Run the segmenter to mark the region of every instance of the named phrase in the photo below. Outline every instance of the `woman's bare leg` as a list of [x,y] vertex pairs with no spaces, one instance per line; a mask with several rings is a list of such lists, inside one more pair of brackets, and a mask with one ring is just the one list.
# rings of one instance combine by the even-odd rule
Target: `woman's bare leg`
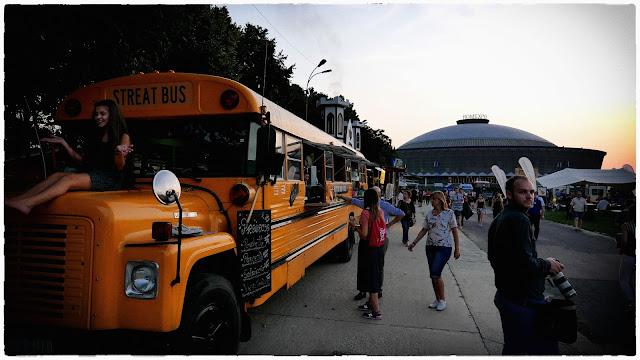
[[29,213],[33,207],[53,199],[64,194],[70,190],[90,190],[92,184],[89,175],[85,173],[71,173],[68,175],[59,177],[58,181],[54,182],[37,194],[30,197],[19,199],[9,199],[5,200],[5,204],[18,210],[25,214]]
[[432,279],[432,283],[434,290],[437,299],[445,301],[445,289],[444,282],[442,278],[437,278],[439,279]]
[[13,198],[14,200],[23,199],[33,196],[39,193],[56,182],[62,177],[73,173],[67,172],[68,173],[62,172],[57,172],[52,174],[44,180],[40,182],[24,193],[20,195]]
[[369,302],[371,306],[372,312],[375,313],[379,312],[379,307],[378,294],[377,292],[375,293],[370,293]]

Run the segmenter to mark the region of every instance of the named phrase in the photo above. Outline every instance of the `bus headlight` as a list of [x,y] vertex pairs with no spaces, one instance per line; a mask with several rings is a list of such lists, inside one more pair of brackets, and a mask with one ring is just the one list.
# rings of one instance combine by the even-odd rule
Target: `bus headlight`
[[125,293],[129,298],[153,299],[157,297],[158,289],[158,264],[151,261],[131,261],[126,264],[125,279]]

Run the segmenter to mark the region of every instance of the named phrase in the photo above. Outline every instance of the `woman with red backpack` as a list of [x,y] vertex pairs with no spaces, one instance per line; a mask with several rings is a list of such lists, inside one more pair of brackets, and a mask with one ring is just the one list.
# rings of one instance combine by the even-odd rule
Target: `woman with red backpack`
[[351,225],[355,228],[360,237],[360,241],[367,241],[369,245],[367,261],[368,272],[370,276],[367,288],[361,290],[369,293],[369,300],[364,304],[358,307],[359,310],[364,311],[363,317],[367,319],[381,320],[382,316],[379,308],[378,295],[380,289],[382,260],[383,256],[381,247],[384,243],[386,236],[386,226],[383,213],[379,206],[378,195],[374,189],[367,189],[364,194],[364,208],[362,212],[358,224],[354,219]]

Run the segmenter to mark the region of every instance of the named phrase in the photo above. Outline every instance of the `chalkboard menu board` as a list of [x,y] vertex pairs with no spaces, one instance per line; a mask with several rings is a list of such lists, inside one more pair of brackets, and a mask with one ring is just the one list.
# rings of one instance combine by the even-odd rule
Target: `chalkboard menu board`
[[241,265],[241,294],[243,301],[254,299],[261,295],[271,291],[271,210],[254,210],[249,223],[246,221],[250,211],[238,211],[238,246]]

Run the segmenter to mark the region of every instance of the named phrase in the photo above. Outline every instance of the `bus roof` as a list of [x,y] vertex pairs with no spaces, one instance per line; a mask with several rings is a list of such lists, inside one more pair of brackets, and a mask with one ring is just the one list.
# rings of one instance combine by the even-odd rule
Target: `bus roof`
[[[160,73],[140,74],[116,78],[92,84],[73,92],[63,100],[56,112],[56,120],[89,120],[92,116],[94,102],[106,99],[115,100],[120,106],[126,119],[152,119],[189,117],[206,115],[235,114],[260,114],[263,102],[269,112],[272,125],[285,132],[299,137],[307,142],[346,157],[365,159],[363,154],[267,99],[238,82],[225,78],[209,75],[170,72]],[[237,105],[230,109],[223,106],[222,97],[226,90],[234,90],[238,95]]]

